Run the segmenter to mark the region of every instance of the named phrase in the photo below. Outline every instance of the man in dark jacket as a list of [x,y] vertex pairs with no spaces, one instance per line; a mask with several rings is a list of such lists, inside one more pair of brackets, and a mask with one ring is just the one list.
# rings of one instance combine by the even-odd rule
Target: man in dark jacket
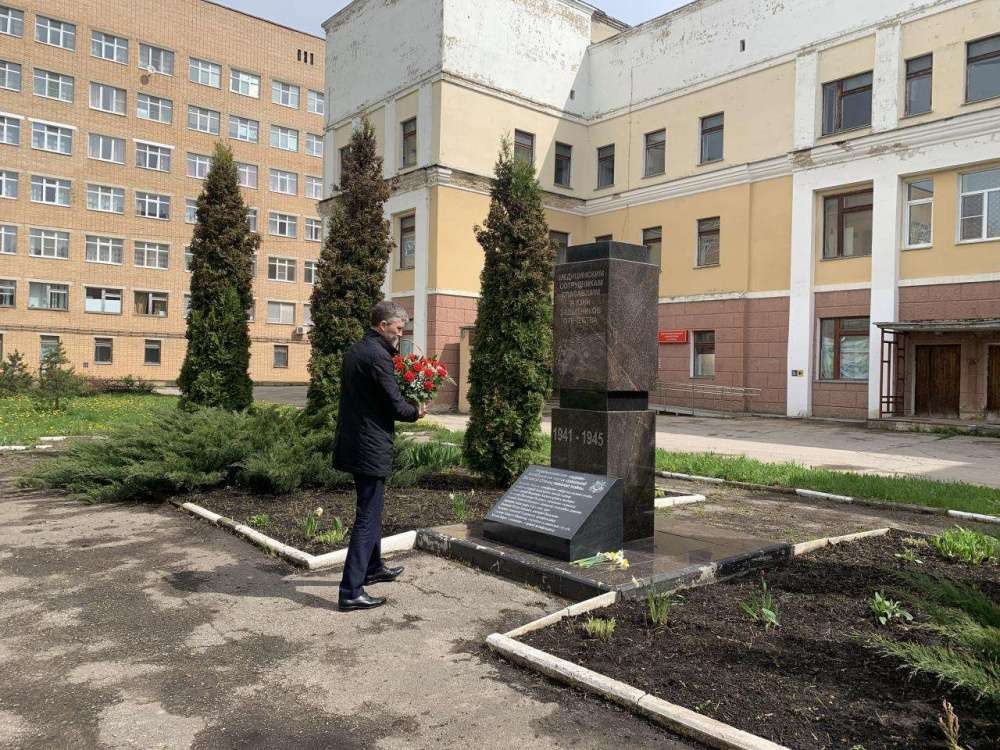
[[403,566],[387,568],[382,561],[380,544],[385,482],[392,468],[395,421],[414,422],[426,413],[424,407],[414,405],[403,398],[395,377],[393,360],[408,317],[406,310],[394,302],[386,300],[375,305],[371,312],[371,329],[345,353],[342,372],[339,411],[334,448],[334,467],[354,475],[357,495],[357,508],[339,593],[339,608],[344,611],[374,608],[385,603],[385,598],[368,596],[363,585],[395,580],[403,571]]

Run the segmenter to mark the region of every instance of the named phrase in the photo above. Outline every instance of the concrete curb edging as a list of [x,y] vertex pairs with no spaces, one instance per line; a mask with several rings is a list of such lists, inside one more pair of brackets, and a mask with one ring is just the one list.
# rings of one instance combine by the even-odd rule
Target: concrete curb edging
[[792,549],[793,558],[822,548],[846,542],[854,541],[870,537],[885,536],[891,529],[887,527],[833,537],[827,537],[795,544]]
[[[328,568],[343,564],[347,555],[347,548],[316,556],[304,552],[265,535],[256,530],[190,502],[182,502],[178,500],[170,500],[175,506],[218,526],[227,528],[236,534],[298,566],[311,570],[316,570]],[[416,531],[408,531],[393,536],[382,538],[381,547],[383,553],[412,550],[416,539]]]
[[681,496],[655,498],[654,503],[654,507],[658,509],[678,506],[706,501],[706,496],[699,494],[690,494]]
[[611,591],[574,604],[521,626],[503,634],[507,637],[513,639],[555,623],[567,617],[582,614],[595,609],[613,604],[617,601],[618,597],[616,591]]
[[714,477],[707,477],[674,472],[657,471],[656,475],[660,477],[713,483],[748,489],[766,491],[800,497],[820,499],[883,509],[894,509],[926,514],[943,515],[984,523],[1000,524],[1000,516],[975,513],[950,509],[904,503],[899,503],[841,495],[799,488],[792,488],[737,481],[726,480]]

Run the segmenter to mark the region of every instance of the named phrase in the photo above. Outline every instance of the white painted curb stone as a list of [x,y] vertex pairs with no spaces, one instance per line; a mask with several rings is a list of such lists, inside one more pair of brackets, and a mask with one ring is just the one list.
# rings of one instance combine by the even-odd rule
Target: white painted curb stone
[[27,450],[29,446],[21,445],[6,445],[4,446],[0,446],[0,452],[6,451],[10,452],[23,451]]
[[853,503],[855,499],[853,497],[818,491],[796,488],[795,493],[800,496],[817,498],[849,503]]
[[870,537],[883,536],[889,532],[891,528],[880,528],[872,530],[834,537],[828,537],[804,542],[794,545],[792,551],[792,556],[799,556],[825,547]]
[[527,633],[541,629],[557,622],[569,616],[573,616],[585,613],[595,609],[613,604],[617,601],[617,592],[611,591],[572,605],[521,626],[504,634],[508,638],[516,638]]
[[952,517],[980,522],[996,524],[1000,524],[1000,517],[996,516],[955,510],[948,509],[948,515]]
[[660,497],[655,499],[654,504],[655,508],[667,508],[706,501],[706,496],[699,494],[686,495],[671,497]]

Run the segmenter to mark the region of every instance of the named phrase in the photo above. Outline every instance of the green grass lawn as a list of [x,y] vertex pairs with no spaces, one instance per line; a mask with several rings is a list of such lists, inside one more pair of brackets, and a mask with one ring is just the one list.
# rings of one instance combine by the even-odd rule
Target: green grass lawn
[[70,436],[108,433],[122,426],[153,418],[157,415],[176,408],[177,397],[152,394],[108,394],[71,399],[67,407],[59,412],[53,412],[36,409],[31,398],[26,396],[0,398],[0,445],[20,445],[31,444],[42,436]]

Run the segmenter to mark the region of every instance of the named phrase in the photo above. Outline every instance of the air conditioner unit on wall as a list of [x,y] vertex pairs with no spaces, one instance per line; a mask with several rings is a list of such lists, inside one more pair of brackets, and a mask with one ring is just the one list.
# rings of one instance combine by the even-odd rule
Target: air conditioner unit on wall
[[294,335],[298,336],[302,336],[306,334],[309,329],[305,326],[297,326],[294,330]]

